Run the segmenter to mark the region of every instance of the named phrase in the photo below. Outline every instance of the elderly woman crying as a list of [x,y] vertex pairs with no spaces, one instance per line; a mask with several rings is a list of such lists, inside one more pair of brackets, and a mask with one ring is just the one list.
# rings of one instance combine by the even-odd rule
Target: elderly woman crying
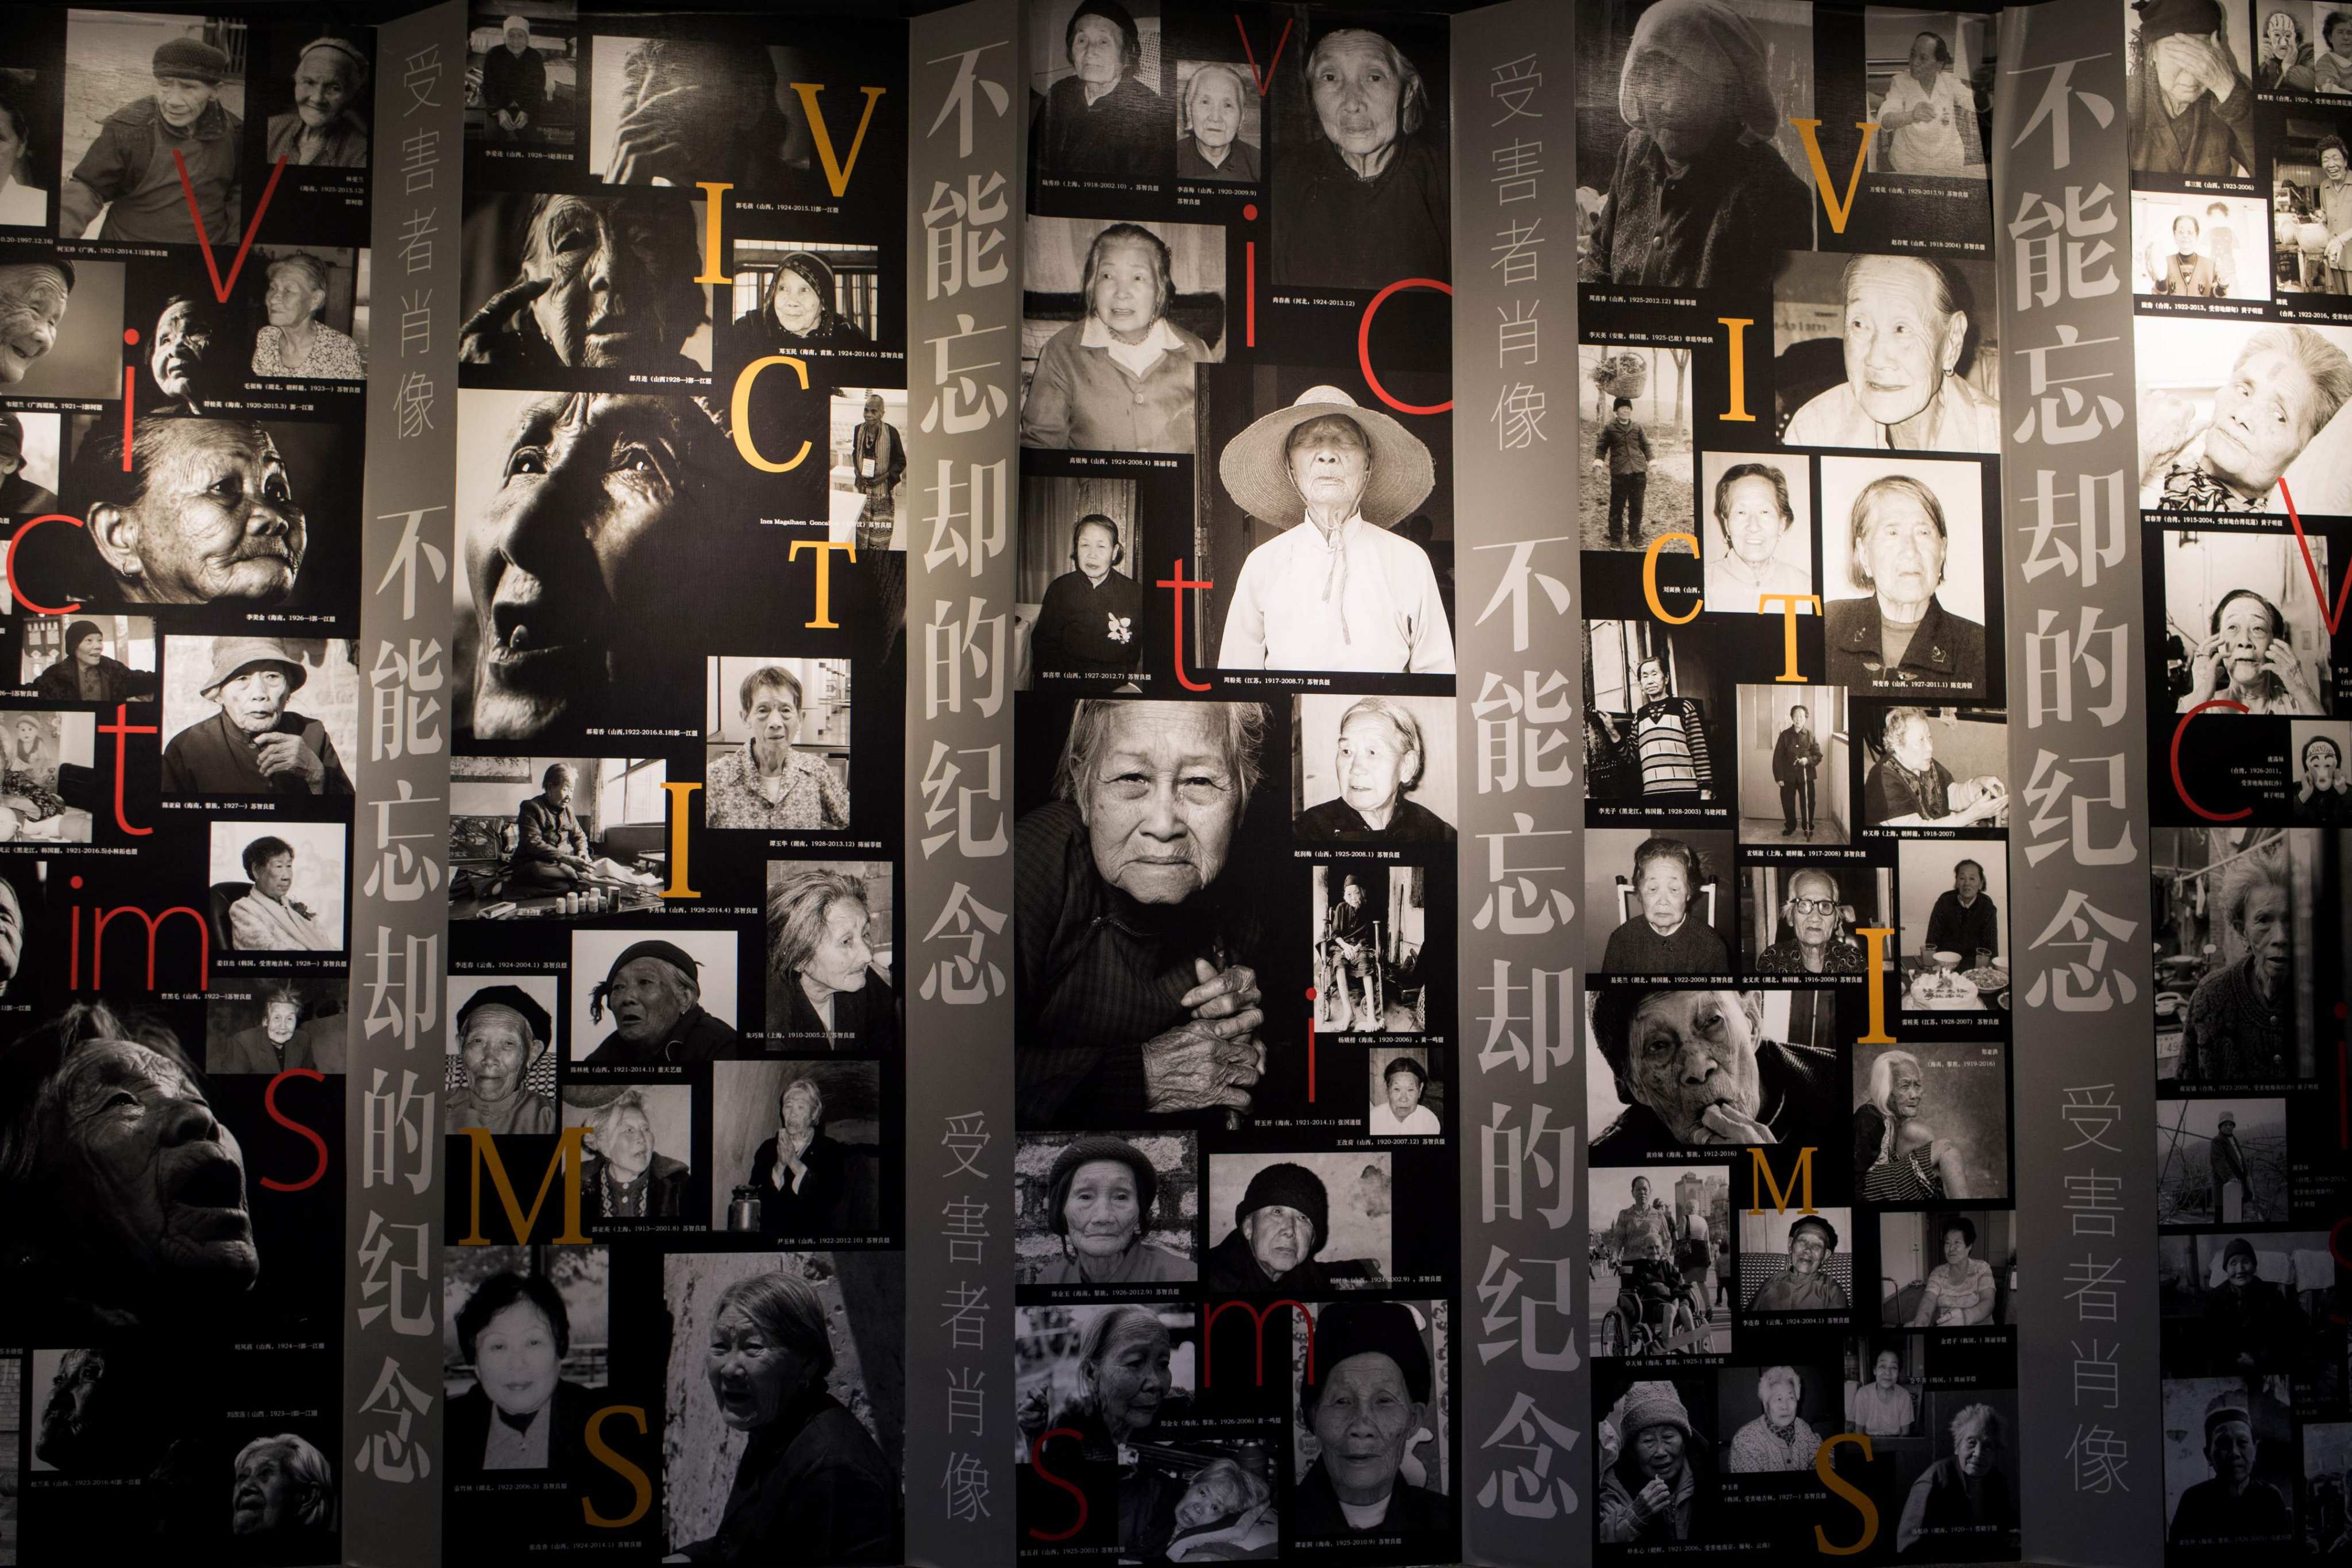
[[1203,339],[1168,318],[1176,297],[1171,247],[1159,234],[1137,223],[1111,223],[1097,234],[1087,250],[1080,280],[1082,318],[1056,331],[1041,351],[1023,410],[1020,439],[1024,446],[1112,451],[1192,453],[1195,447],[1194,365],[1217,357]]

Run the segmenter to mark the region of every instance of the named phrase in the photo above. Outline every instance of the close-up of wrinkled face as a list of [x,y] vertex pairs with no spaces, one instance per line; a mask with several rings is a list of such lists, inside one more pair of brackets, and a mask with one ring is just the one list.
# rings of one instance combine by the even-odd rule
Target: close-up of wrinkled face
[[1423,1085],[1419,1076],[1410,1071],[1399,1070],[1390,1075],[1386,1081],[1388,1104],[1392,1115],[1400,1121],[1409,1118],[1419,1106],[1423,1097]]
[[1343,798],[1360,813],[1385,809],[1403,795],[1403,778],[1412,760],[1404,738],[1387,716],[1376,711],[1362,711],[1345,721],[1337,744],[1336,770]]
[[550,198],[530,226],[522,271],[525,277],[548,279],[548,287],[529,306],[533,320],[560,363],[568,366],[624,367],[674,357],[698,324],[699,289],[691,280],[700,269],[690,206],[666,204],[661,198],[589,198],[563,195]]
[[1324,136],[1343,152],[1361,157],[1374,154],[1394,142],[1400,132],[1400,118],[1406,85],[1391,47],[1377,36],[1350,29],[1327,37],[1314,50],[1307,73],[1315,111]]
[[1788,1268],[1790,1272],[1802,1276],[1810,1276],[1819,1268],[1830,1251],[1826,1237],[1815,1226],[1804,1226],[1793,1229],[1790,1235],[1788,1254]]
[[1972,863],[1963,863],[1955,869],[1955,890],[1964,902],[1971,901],[1982,892],[1984,886],[1984,875],[1981,869]]
[[271,437],[257,425],[230,420],[173,419],[152,436],[144,494],[124,507],[98,506],[89,519],[92,539],[129,599],[153,604],[277,603],[293,589],[308,550],[308,519],[294,495],[289,473]]
[[1790,521],[1781,510],[1779,491],[1768,477],[1749,474],[1734,482],[1726,492],[1722,526],[1736,555],[1748,565],[1760,567],[1773,559]]
[[252,870],[255,889],[267,898],[283,900],[289,891],[294,882],[294,856],[289,852],[272,856]]
[[1901,1370],[1900,1357],[1891,1350],[1878,1353],[1874,1369],[1874,1379],[1882,1390],[1891,1390],[1899,1380]]
[[2223,663],[2231,684],[2242,688],[2258,684],[2266,673],[2268,651],[2275,637],[2275,623],[2270,607],[2253,597],[2242,596],[2231,600],[2221,612],[2219,625]]
[[1356,422],[1342,416],[1325,416],[1302,422],[1286,439],[1286,461],[1295,489],[1309,508],[1334,520],[1343,520],[1353,512],[1369,481],[1371,464],[1369,444]]
[[1655,929],[1667,931],[1678,926],[1687,911],[1692,891],[1686,867],[1680,858],[1667,855],[1653,855],[1642,864],[1635,889],[1643,917]]
[[316,288],[306,272],[294,267],[280,267],[270,271],[264,301],[270,323],[282,329],[301,325],[315,319],[326,298],[325,290]]
[[1985,1425],[1976,1425],[1962,1428],[1954,1437],[1954,1456],[1961,1470],[1970,1478],[1981,1476],[1990,1468],[1999,1448],[1998,1440]]
[[1213,1472],[1204,1471],[1193,1480],[1179,1501],[1173,1517],[1181,1529],[1198,1529],[1239,1511],[1244,1505],[1244,1500],[1231,1481]]
[[2230,1253],[2224,1267],[2229,1283],[2242,1289],[2256,1278],[2258,1271],[2257,1260],[2251,1253],[2242,1250]]
[[1664,699],[1670,692],[1664,662],[1654,658],[1643,659],[1637,668],[1637,680],[1643,696],[1646,701],[1655,702]]
[[1266,1205],[1253,1211],[1242,1223],[1254,1257],[1266,1274],[1277,1281],[1308,1257],[1314,1246],[1315,1222],[1301,1211],[1281,1205]]
[[808,279],[796,269],[785,268],[777,272],[772,307],[778,322],[785,331],[797,334],[803,334],[814,330],[822,318],[824,302]]
[[632,1105],[622,1110],[611,1119],[597,1139],[597,1148],[612,1173],[624,1182],[631,1181],[649,1164],[655,1150],[653,1131],[645,1112]]
[[20,383],[33,363],[52,350],[68,307],[68,293],[63,273],[54,267],[37,264],[0,265],[0,384]]
[[1801,945],[1818,948],[1829,942],[1835,935],[1840,898],[1836,883],[1822,874],[1801,873],[1791,880],[1789,914],[1793,931]]
[[1633,1447],[1640,1470],[1654,1478],[1668,1479],[1676,1475],[1683,1466],[1687,1438],[1682,1428],[1668,1423],[1659,1423],[1643,1428],[1633,1439]]
[[1081,1373],[1091,1385],[1097,1413],[1113,1432],[1130,1433],[1150,1426],[1172,1385],[1172,1344],[1167,1330],[1153,1318],[1139,1314],[1127,1317],[1107,1335],[1098,1361],[1081,1363]]
[[2214,419],[2204,435],[2206,467],[2250,494],[2267,494],[2316,430],[2322,400],[2316,382],[2295,355],[2284,350],[2263,349],[2242,355],[2228,379],[2213,395]]
[[1740,995],[1727,991],[1696,990],[1654,993],[1639,1005],[1630,1025],[1627,1069],[1633,1098],[1657,1114],[1678,1142],[1745,1142],[1736,1128],[1709,1123],[1708,1113],[1722,1106],[1744,1119],[1757,1114],[1761,1090],[1756,1048],[1759,1025]]
[[273,1044],[282,1045],[292,1037],[299,1024],[299,1007],[293,1003],[278,1000],[268,1003],[265,1009],[264,1027],[268,1037]]
[[1938,302],[1936,273],[1927,263],[1907,258],[1873,258],[1856,266],[1847,282],[1843,334],[1848,386],[1868,417],[1882,425],[1896,425],[1921,413],[1940,392],[1965,343],[1966,316],[1947,312]]
[[1192,134],[1202,149],[1213,150],[1226,147],[1233,142],[1241,125],[1242,105],[1236,80],[1229,70],[1204,68],[1197,72],[1189,85],[1185,100]]
[[1943,582],[1948,546],[1946,537],[1927,508],[1907,489],[1886,488],[1870,496],[1853,546],[1856,560],[1883,601],[1923,609]]
[[1681,56],[1654,43],[1629,53],[1622,70],[1622,96],[1630,98],[1640,125],[1658,147],[1671,168],[1680,169],[1711,147],[1735,134],[1738,124],[1735,107],[1741,86],[1718,68],[1721,61],[1704,54]]
[[779,1115],[782,1128],[796,1138],[807,1133],[821,1114],[818,1099],[806,1084],[794,1083],[779,1097]]
[[2266,994],[2276,995],[2289,971],[2292,953],[2293,914],[2287,888],[2276,881],[2266,881],[2253,888],[2245,898],[2238,932],[2245,950],[2252,958],[2256,979],[2262,983]]
[[1958,1268],[1964,1265],[1971,1255],[1972,1248],[1967,1233],[1955,1226],[1945,1230],[1942,1242],[1943,1254],[1947,1264]]
[[1101,88],[1115,84],[1122,74],[1122,36],[1119,27],[1108,18],[1097,14],[1079,18],[1068,37],[1069,59],[1078,79],[1091,87]]
[[293,79],[296,110],[305,127],[322,128],[340,117],[351,100],[356,89],[355,72],[348,58],[333,48],[318,48],[302,55]]
[[1774,1426],[1785,1428],[1794,1420],[1800,1399],[1799,1390],[1794,1382],[1785,1377],[1777,1377],[1767,1384],[1762,1403],[1766,1414]]
[[1240,817],[1241,784],[1227,756],[1223,719],[1206,705],[1164,701],[1120,703],[1088,777],[1081,781],[1080,801],[1096,870],[1103,880],[1145,904],[1176,904],[1210,885],[1222,871]]
[[1091,581],[1100,582],[1110,569],[1118,546],[1117,536],[1111,530],[1097,522],[1082,523],[1076,531],[1074,549],[1076,568]]
[[236,1535],[264,1534],[293,1529],[301,1522],[301,1509],[311,1487],[295,1476],[289,1466],[291,1452],[283,1444],[269,1444],[243,1456],[236,1466],[232,1506],[232,1531]]
[[814,947],[800,969],[810,980],[835,992],[857,992],[866,988],[873,952],[865,935],[870,914],[864,905],[852,898],[836,898],[826,908],[824,926]]
[[178,300],[168,305],[159,316],[151,342],[148,363],[152,377],[159,389],[172,397],[188,397],[215,340],[212,326],[191,300]]
[[462,1055],[476,1097],[488,1102],[504,1101],[520,1088],[533,1055],[532,1044],[520,1022],[508,1010],[485,1007],[469,1019],[462,1043]]
[[1888,1095],[1888,1109],[1895,1116],[1906,1119],[1916,1115],[1924,1098],[1924,1081],[1918,1069],[1907,1062],[1898,1061],[1893,1067]]
[[218,688],[215,699],[221,710],[234,726],[248,734],[259,734],[272,728],[285,710],[292,687],[284,670],[271,666],[257,666],[238,672]]
[[1073,1175],[1062,1215],[1066,1233],[1079,1251],[1092,1255],[1112,1255],[1123,1251],[1138,1232],[1142,1218],[1134,1172],[1124,1161],[1108,1160],[1087,1162]]
[[1343,1499],[1379,1497],[1393,1487],[1408,1445],[1425,1414],[1414,1399],[1402,1368],[1386,1353],[1369,1352],[1348,1357],[1328,1371],[1311,1419],[1321,1447],[1321,1460]]
[[1112,333],[1125,341],[1139,341],[1160,316],[1162,302],[1158,257],[1154,247],[1139,240],[1113,240],[1097,246],[1095,269],[1087,283],[1089,308]]

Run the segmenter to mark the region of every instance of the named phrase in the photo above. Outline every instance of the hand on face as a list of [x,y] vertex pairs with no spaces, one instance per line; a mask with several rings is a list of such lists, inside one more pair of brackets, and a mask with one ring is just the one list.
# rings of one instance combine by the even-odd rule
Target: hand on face
[[475,1369],[482,1389],[494,1405],[509,1415],[527,1416],[538,1411],[552,1398],[559,1382],[560,1363],[553,1328],[536,1303],[520,1299],[500,1310],[485,1324],[477,1338]]
[[1655,993],[1642,1002],[1631,1024],[1627,1071],[1634,1099],[1660,1116],[1675,1140],[1685,1143],[1771,1142],[1771,1134],[1753,1121],[1760,1101],[1760,1080],[1755,1048],[1761,1003],[1724,992],[1696,990]]

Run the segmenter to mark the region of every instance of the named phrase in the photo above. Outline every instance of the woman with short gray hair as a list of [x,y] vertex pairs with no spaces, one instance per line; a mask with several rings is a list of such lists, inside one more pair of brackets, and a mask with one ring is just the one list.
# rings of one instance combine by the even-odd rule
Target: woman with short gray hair
[[1767,1368],[1758,1379],[1757,1394],[1762,1412],[1736,1431],[1732,1440],[1727,1468],[1734,1473],[1812,1470],[1821,1438],[1798,1413],[1802,1393],[1802,1379],[1791,1366],[1780,1365]]
[[309,251],[294,251],[269,263],[265,301],[269,321],[257,334],[250,368],[256,375],[356,380],[365,376],[364,363],[352,338],[325,324],[322,316],[330,290],[331,274],[325,263]]
[[1294,823],[1295,836],[1303,840],[1397,845],[1454,843],[1456,830],[1427,807],[1405,797],[1427,776],[1430,761],[1422,726],[1408,704],[1393,698],[1369,695],[1353,702],[1342,716],[1338,731],[1333,770],[1338,795],[1301,813]]

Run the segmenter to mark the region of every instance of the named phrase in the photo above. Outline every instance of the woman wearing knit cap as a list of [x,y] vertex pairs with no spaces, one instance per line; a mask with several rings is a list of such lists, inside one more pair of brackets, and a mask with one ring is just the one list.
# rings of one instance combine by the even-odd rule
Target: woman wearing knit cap
[[609,1006],[616,1027],[585,1059],[590,1065],[667,1065],[698,1063],[735,1055],[740,1047],[738,1032],[703,1009],[698,962],[682,948],[667,941],[650,939],[631,943],[615,957],[605,979],[593,987],[590,1005],[591,1022],[600,1021]]
[[34,686],[36,695],[47,700],[113,704],[152,698],[159,689],[158,678],[151,672],[136,671],[107,653],[106,632],[96,620],[79,619],[68,624],[61,657],[42,672]]
[[772,275],[757,308],[734,320],[733,328],[743,346],[756,345],[760,353],[787,353],[802,348],[835,349],[872,347],[872,340],[838,310],[835,270],[823,258],[807,251],[793,251],[784,256]]
[[1164,178],[1172,167],[1171,106],[1140,79],[1143,57],[1140,35],[1132,15],[1117,0],[1080,0],[1065,26],[1065,56],[1073,71],[1053,84],[1037,106],[1030,132],[1034,166],[1042,178]]
[[1634,1382],[1608,1414],[1607,1424],[1616,1433],[1617,1455],[1602,1470],[1600,1489],[1600,1541],[1603,1543],[1664,1545],[1705,1539],[1706,1507],[1711,1500],[1712,1477],[1702,1477],[1705,1445],[1695,1432],[1678,1391],[1671,1381],[1654,1380]]
[[1406,1464],[1412,1447],[1435,1426],[1430,1413],[1433,1386],[1432,1356],[1415,1312],[1402,1302],[1358,1299],[1331,1301],[1317,1313],[1312,1344],[1314,1373],[1300,1388],[1301,1415],[1318,1441],[1318,1458],[1296,1489],[1292,1533],[1297,1539],[1324,1540],[1365,1536],[1404,1537],[1408,1546],[1437,1544],[1453,1551],[1457,1512],[1453,1499],[1410,1479],[1422,1467]]
[[1193,1261],[1142,1239],[1156,1211],[1158,1175],[1149,1158],[1132,1143],[1113,1136],[1087,1136],[1075,1139],[1056,1156],[1048,1178],[1047,1224],[1062,1242],[1061,1256],[1046,1267],[1034,1282],[1048,1285],[1189,1282],[1197,1277]]
[[444,1128],[451,1135],[477,1126],[496,1134],[554,1132],[558,1120],[552,1098],[530,1089],[529,1076],[551,1048],[551,1019],[544,1007],[519,985],[499,984],[477,989],[457,1012],[457,1032],[468,1081],[466,1088],[450,1092],[445,1100]]
[[294,110],[268,118],[264,163],[273,165],[283,156],[292,164],[324,167],[365,168],[369,161],[369,128],[360,108],[371,70],[365,53],[352,40],[324,35],[301,47],[293,79]]
[[2134,0],[2137,26],[2128,64],[2126,113],[2130,165],[2135,172],[2203,177],[2245,176],[2252,172],[2253,88],[2229,45],[2221,0]]
[[1295,1295],[1328,1291],[1333,1288],[1328,1272],[1317,1258],[1328,1233],[1329,1195],[1320,1177],[1302,1164],[1286,1161],[1268,1164],[1254,1174],[1234,1211],[1235,1228],[1218,1243],[1208,1258],[1208,1279],[1213,1292],[1265,1291],[1277,1289]]
[[[107,220],[95,237],[101,242],[197,244],[207,236],[215,246],[243,233],[238,190],[242,121],[217,101],[219,87],[236,74],[227,54],[199,37],[166,38],[151,58],[155,89],[105,116],[95,141],[68,177],[60,199],[60,237],[79,240],[103,207]],[[189,190],[203,218],[202,237],[191,216]]]

